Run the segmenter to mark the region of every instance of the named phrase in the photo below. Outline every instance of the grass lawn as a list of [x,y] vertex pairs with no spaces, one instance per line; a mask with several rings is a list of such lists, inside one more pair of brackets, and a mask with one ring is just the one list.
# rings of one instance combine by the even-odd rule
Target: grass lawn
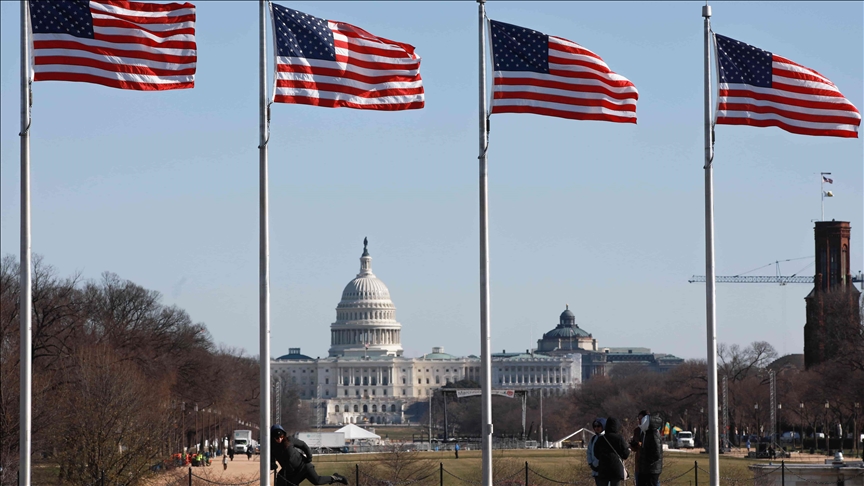
[[[481,451],[462,451],[457,461],[452,451],[414,453],[400,464],[405,472],[397,477],[392,471],[397,467],[382,454],[352,454],[321,456],[315,458],[316,469],[321,473],[338,472],[348,477],[353,486],[356,481],[355,464],[360,470],[360,486],[375,483],[374,478],[389,481],[418,479],[428,475],[432,475],[421,483],[425,485],[440,483],[439,463],[444,468],[443,484],[449,486],[464,484],[475,484],[481,480]],[[567,483],[594,486],[590,471],[585,465],[585,451],[578,449],[566,450],[495,450],[493,456],[494,483],[517,486],[525,484],[525,461],[529,463],[528,485],[552,486],[559,483]],[[665,452],[664,457],[664,468],[660,480],[662,485],[693,486],[709,486],[708,456],[704,454]],[[720,455],[720,469],[721,483],[730,485],[743,480],[752,479],[752,474],[746,466],[760,461]],[[631,458],[628,462],[632,485],[633,464]]]

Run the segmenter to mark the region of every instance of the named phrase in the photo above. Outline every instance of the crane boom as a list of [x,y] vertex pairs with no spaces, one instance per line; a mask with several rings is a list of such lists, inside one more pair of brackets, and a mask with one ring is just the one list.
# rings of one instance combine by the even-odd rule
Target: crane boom
[[[716,276],[716,283],[775,283],[783,285],[790,283],[811,284],[815,281],[813,276]],[[706,282],[705,276],[698,275],[694,275],[687,281],[691,283]],[[861,273],[852,277],[852,283],[862,283],[864,279]]]

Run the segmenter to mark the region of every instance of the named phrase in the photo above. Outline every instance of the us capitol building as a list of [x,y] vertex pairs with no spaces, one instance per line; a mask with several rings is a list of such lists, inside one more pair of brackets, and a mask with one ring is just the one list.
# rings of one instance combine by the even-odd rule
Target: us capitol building
[[[386,285],[372,273],[372,260],[364,242],[360,271],[346,286],[336,310],[336,321],[331,324],[331,343],[328,357],[316,359],[301,354],[299,348],[289,348],[289,353],[271,361],[271,375],[297,390],[301,399],[319,401],[325,411],[323,424],[360,423],[396,424],[405,422],[404,411],[413,402],[427,399],[435,390],[465,379],[480,383],[481,363],[479,356],[458,357],[448,354],[440,347],[432,347],[432,352],[417,358],[404,357],[401,342],[402,325],[396,319],[395,308]],[[662,370],[684,361],[673,356],[652,353],[646,348],[598,348],[596,339],[578,326],[569,305],[559,318],[559,325],[538,340],[538,346],[523,353],[492,353],[492,388],[526,390],[547,395],[564,393],[580,385],[582,381],[596,374],[606,374],[610,366],[619,363],[632,362]]]

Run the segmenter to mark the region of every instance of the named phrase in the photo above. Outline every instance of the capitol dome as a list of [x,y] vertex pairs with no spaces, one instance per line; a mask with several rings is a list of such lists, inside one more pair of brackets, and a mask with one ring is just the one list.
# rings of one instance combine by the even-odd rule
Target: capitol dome
[[389,288],[372,273],[371,263],[372,259],[366,247],[368,241],[364,239],[364,250],[362,255],[360,273],[348,283],[343,291],[341,300],[336,308],[337,314],[336,322],[331,324],[331,346],[329,350],[329,356],[402,356],[401,337],[401,324],[395,320],[395,307],[390,297]]
[[576,322],[574,313],[569,308],[568,304],[565,309],[559,316],[559,324],[553,329],[548,332],[544,333],[542,338],[538,342],[538,350],[542,352],[549,352],[579,349],[597,351],[597,343],[592,334],[581,328]]

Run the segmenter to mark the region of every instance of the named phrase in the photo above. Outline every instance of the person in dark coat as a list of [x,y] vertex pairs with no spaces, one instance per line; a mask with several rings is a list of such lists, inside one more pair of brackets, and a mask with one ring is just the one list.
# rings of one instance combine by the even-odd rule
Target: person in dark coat
[[271,430],[271,459],[270,470],[277,470],[277,462],[280,467],[276,477],[276,486],[296,486],[306,479],[314,485],[324,485],[336,483],[348,484],[347,478],[337,473],[330,476],[319,476],[311,463],[312,459],[312,451],[305,442],[295,437],[288,437],[286,431],[279,425],[272,425]]
[[661,417],[649,414],[646,410],[639,414],[641,418],[637,432],[630,444],[632,450],[638,451],[636,462],[636,486],[659,486],[659,477],[662,472],[663,461],[662,444],[659,431],[662,426],[662,421]]
[[629,457],[630,451],[627,443],[620,433],[619,422],[613,417],[607,417],[605,427],[605,434],[600,437],[594,447],[594,455],[598,462],[597,470],[598,474],[597,484],[609,484],[609,486],[618,486],[620,481],[625,480],[625,474],[622,462]]

